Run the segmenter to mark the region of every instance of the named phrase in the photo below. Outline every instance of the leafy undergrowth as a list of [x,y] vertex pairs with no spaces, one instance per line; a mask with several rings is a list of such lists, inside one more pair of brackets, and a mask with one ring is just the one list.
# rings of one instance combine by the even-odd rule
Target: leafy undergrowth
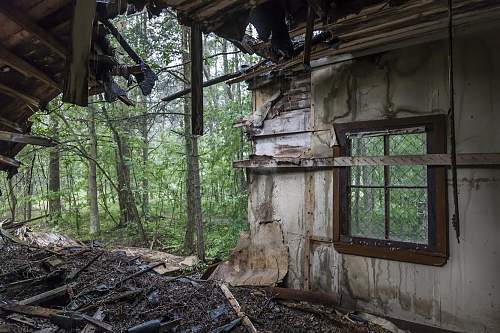
[[[99,237],[92,237],[88,232],[87,228],[80,228],[79,233],[75,227],[75,222],[68,218],[62,218],[57,223],[45,221],[35,224],[30,224],[30,230],[48,232],[61,233],[78,240],[85,241],[96,239],[111,247],[132,246],[150,248],[153,242],[153,249],[167,252],[179,255],[185,255],[189,253],[183,253],[183,245],[185,234],[185,225],[179,222],[165,221],[147,222],[145,226],[148,237],[148,243],[144,242],[138,233],[136,225],[130,224],[123,227],[118,227],[111,221],[101,220],[101,233]],[[222,220],[224,219],[205,223],[205,252],[208,261],[219,259],[223,260],[227,258],[236,244],[241,233],[249,230],[246,221],[240,220]],[[87,217],[81,217],[82,220],[88,221]]]

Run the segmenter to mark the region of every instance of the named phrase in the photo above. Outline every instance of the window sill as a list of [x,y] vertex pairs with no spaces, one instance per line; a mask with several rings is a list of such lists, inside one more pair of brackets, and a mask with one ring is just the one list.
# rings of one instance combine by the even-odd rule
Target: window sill
[[391,260],[411,263],[434,266],[443,266],[447,263],[448,256],[443,253],[438,253],[425,250],[417,250],[398,248],[380,247],[367,245],[363,245],[349,242],[334,242],[334,247],[337,252],[344,254],[355,255],[360,256]]

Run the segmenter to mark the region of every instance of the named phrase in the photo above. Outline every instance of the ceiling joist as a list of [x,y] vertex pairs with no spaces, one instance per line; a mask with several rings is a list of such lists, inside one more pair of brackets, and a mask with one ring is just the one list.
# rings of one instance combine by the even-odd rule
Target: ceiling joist
[[28,144],[46,147],[51,147],[57,145],[53,141],[47,138],[42,137],[16,133],[8,132],[4,131],[0,131],[0,141]]
[[15,98],[19,98],[26,102],[28,104],[38,107],[40,104],[40,100],[36,97],[30,95],[26,93],[22,92],[17,89],[12,88],[4,84],[0,83],[0,93],[3,93],[7,95]]
[[0,42],[0,61],[19,72],[27,77],[33,77],[45,83],[54,88],[60,89],[59,85],[51,78],[48,75],[29,63],[22,58],[16,55],[9,50],[2,44]]
[[61,57],[66,58],[66,54],[67,52],[64,46],[49,32],[40,27],[39,25],[23,13],[13,7],[10,2],[6,2],[0,1],[0,12],[10,20],[20,26],[24,30],[25,30],[37,38],[45,45],[51,49]]
[[0,155],[0,164],[6,165],[9,166],[16,168],[20,167],[21,163],[21,162],[12,158],[2,155]]

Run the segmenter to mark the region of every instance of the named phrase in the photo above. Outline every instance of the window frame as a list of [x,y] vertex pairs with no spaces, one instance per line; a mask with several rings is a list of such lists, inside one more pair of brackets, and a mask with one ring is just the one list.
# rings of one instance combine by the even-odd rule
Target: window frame
[[[448,234],[448,223],[446,167],[427,165],[428,222],[428,244],[421,244],[406,242],[357,237],[351,237],[349,233],[349,213],[350,209],[348,192],[349,184],[349,167],[339,167],[334,169],[334,233],[333,237],[335,249],[341,253],[428,265],[443,266],[447,261],[449,255]],[[334,157],[350,156],[349,140],[346,133],[394,130],[418,127],[425,128],[427,147],[427,154],[445,154],[447,142],[446,125],[446,115],[416,117],[334,124],[339,146],[334,148]]]

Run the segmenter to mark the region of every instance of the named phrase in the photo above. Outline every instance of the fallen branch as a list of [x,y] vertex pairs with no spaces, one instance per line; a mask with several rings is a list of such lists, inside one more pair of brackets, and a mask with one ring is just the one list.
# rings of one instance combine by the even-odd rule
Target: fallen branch
[[220,287],[229,302],[238,316],[240,318],[241,318],[243,325],[248,329],[246,330],[250,333],[256,333],[258,332],[246,314],[242,311],[241,307],[236,299],[229,289],[226,284],[221,284]]

